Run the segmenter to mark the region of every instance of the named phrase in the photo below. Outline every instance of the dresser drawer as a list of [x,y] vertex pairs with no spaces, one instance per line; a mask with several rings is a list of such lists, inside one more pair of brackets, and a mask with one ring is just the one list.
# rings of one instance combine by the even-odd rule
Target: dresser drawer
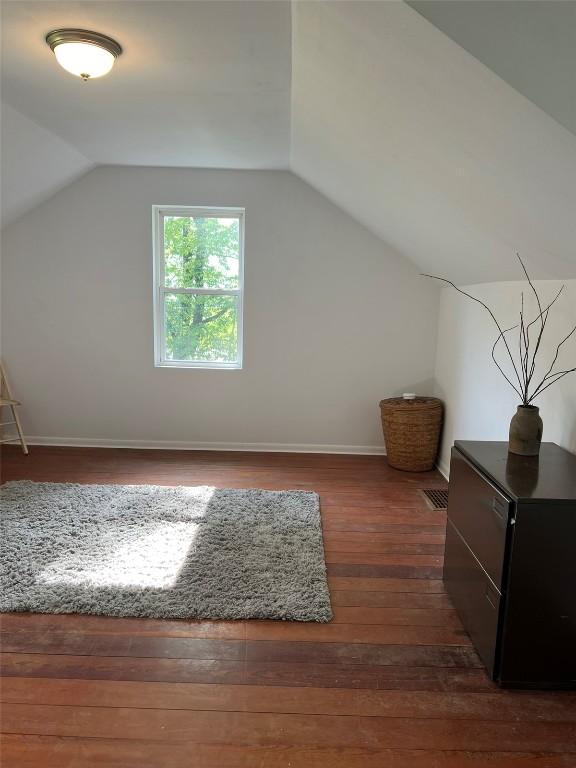
[[511,501],[487,480],[482,474],[455,449],[452,452],[450,475],[448,509],[448,518],[457,529],[472,552],[497,587],[501,590],[508,523],[511,505]]
[[497,671],[496,666],[499,618],[501,595],[469,549],[451,522],[447,524],[444,570],[443,578],[446,589],[462,621],[490,675],[494,677]]

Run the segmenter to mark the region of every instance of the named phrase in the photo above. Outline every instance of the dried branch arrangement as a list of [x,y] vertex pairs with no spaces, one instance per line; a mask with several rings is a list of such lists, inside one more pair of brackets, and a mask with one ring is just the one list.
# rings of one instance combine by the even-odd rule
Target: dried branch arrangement
[[[497,327],[499,334],[492,347],[492,358],[499,371],[520,398],[523,406],[529,406],[537,396],[565,376],[576,371],[576,367],[560,370],[554,370],[561,348],[576,331],[576,325],[557,345],[555,354],[547,371],[541,379],[535,378],[536,366],[550,310],[562,293],[565,288],[564,284],[550,303],[543,308],[540,297],[518,253],[517,255],[530,290],[534,294],[538,308],[538,315],[528,322],[525,317],[524,302],[524,291],[521,295],[521,304],[518,323],[504,330],[492,310],[484,302],[459,288],[450,280],[433,275],[424,274],[424,276],[447,283],[460,293],[484,307]],[[511,380],[497,359],[496,352],[501,341],[504,351],[511,364],[514,374]],[[513,343],[507,335],[518,329],[518,343]]]

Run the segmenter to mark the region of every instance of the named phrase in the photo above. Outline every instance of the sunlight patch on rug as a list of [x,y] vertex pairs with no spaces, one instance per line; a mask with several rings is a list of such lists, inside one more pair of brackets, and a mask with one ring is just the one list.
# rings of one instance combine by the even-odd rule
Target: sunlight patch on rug
[[174,586],[188,556],[193,553],[193,543],[198,531],[198,526],[193,524],[160,525],[155,531],[141,535],[132,535],[124,532],[123,543],[119,545],[115,542],[115,534],[106,534],[110,541],[103,547],[99,547],[100,554],[86,562],[87,553],[69,553],[51,563],[38,574],[37,580],[46,584],[87,584],[92,586],[153,587],[164,589]]

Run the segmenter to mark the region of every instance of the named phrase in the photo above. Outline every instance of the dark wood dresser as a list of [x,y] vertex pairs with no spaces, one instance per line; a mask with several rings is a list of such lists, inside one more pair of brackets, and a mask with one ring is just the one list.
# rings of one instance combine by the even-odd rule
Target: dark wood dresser
[[491,677],[502,686],[534,688],[576,688],[576,457],[553,443],[542,443],[540,457],[525,457],[509,454],[507,442],[479,442],[457,441],[452,451],[450,474],[444,577],[446,589]]

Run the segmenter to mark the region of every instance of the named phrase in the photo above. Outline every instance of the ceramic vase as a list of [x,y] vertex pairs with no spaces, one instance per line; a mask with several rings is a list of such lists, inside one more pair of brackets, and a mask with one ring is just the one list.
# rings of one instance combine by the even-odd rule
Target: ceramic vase
[[514,454],[526,456],[536,456],[539,454],[542,437],[543,427],[543,423],[539,413],[539,408],[531,405],[519,405],[517,411],[510,422],[509,441],[509,452]]

